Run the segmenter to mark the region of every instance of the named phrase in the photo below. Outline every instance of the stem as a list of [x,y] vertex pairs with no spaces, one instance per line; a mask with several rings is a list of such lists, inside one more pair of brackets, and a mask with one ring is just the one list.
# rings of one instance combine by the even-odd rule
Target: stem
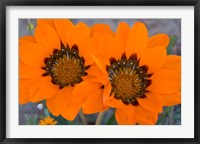
[[32,35],[32,31],[31,26],[32,24],[30,19],[28,19],[28,30],[30,35]]
[[80,117],[84,125],[87,125],[88,124],[85,116],[82,111],[81,109],[80,113]]
[[172,107],[171,110],[169,123],[171,126],[173,123],[173,117],[174,111],[174,107]]
[[100,112],[97,117],[95,125],[101,125],[102,120],[105,113],[105,111],[101,112]]
[[170,109],[170,107],[167,107],[166,109],[161,116],[158,122],[158,126],[160,123],[161,125],[165,117],[168,113]]

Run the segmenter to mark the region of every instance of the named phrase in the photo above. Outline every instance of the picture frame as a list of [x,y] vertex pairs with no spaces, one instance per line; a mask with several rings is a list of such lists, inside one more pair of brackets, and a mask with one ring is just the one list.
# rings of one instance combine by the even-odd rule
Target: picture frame
[[[200,123],[199,125],[200,117],[200,99],[198,96],[200,95],[200,91],[198,87],[200,80],[199,74],[200,70],[199,61],[200,63],[200,50],[199,52],[200,44],[199,38],[200,36],[200,1],[198,0],[122,0],[124,1],[118,0],[109,0],[105,1],[95,0],[58,0],[56,1],[50,0],[3,0],[0,3],[0,22],[1,20],[0,27],[1,31],[0,36],[0,60],[1,58],[0,67],[1,71],[0,80],[0,90],[1,94],[0,99],[0,142],[3,144],[39,143],[43,144],[48,143],[67,143],[71,144],[82,143],[94,143],[98,144],[103,143],[103,144],[120,143],[126,144],[130,143],[137,144],[152,144],[156,143],[182,144],[182,143],[189,144],[200,144]],[[194,103],[194,138],[7,138],[6,135],[8,133],[7,128],[7,123],[6,114],[8,110],[7,101],[8,100],[6,97],[9,85],[7,83],[7,62],[6,39],[7,13],[6,9],[10,6],[70,6],[100,6],[98,7],[105,6],[158,6],[156,7],[163,6],[194,6],[194,67]]]

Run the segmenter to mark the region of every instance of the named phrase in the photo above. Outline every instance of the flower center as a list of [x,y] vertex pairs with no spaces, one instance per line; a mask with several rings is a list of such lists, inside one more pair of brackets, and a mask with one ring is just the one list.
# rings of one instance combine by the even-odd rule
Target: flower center
[[139,60],[137,60],[137,56],[136,54],[132,54],[129,59],[127,59],[125,54],[123,54],[120,60],[117,61],[113,58],[110,59],[110,66],[107,66],[107,69],[112,88],[112,92],[116,95],[113,96],[117,99],[123,100],[121,101],[125,104],[127,104],[138,105],[137,98],[145,98],[146,87],[148,87],[151,83],[151,81],[147,79],[151,76],[147,74],[148,67],[145,65],[140,67],[139,64]]
[[45,71],[47,72],[42,75],[44,76],[51,75],[52,79],[52,83],[55,84],[59,85],[60,88],[63,88],[65,86],[70,86],[68,85],[74,86],[74,84],[79,83],[83,80],[82,79],[81,77],[86,75],[88,74],[84,71],[86,70],[90,67],[88,66],[84,67],[84,58],[79,56],[78,46],[77,45],[73,45],[71,49],[70,49],[68,45],[65,48],[62,44],[61,50],[54,49],[56,50],[53,51],[53,55],[50,55],[50,57],[44,59],[46,66],[41,69],[47,70]]

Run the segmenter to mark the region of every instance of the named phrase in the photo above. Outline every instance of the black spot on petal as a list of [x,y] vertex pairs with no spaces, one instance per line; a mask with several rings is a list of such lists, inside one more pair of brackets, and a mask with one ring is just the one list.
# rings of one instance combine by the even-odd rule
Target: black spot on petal
[[109,71],[110,66],[106,65],[106,70]]
[[43,60],[46,65],[47,63],[49,59],[50,58],[44,58],[44,60]]
[[84,76],[88,75],[88,73],[86,72],[84,72],[83,75]]
[[53,54],[57,53],[59,50],[58,49],[54,49],[53,52]]
[[121,59],[127,59],[125,52],[124,52],[121,57]]
[[138,101],[136,101],[130,104],[134,105],[132,106],[139,106],[139,105]]
[[84,67],[85,70],[89,69],[91,65],[89,65],[87,66]]
[[83,65],[84,65],[85,61],[85,60],[82,56],[80,59]]
[[152,73],[153,74],[148,74],[148,77],[150,77],[154,74]]
[[136,60],[137,60],[137,54],[133,53],[135,54],[132,54],[129,58],[129,59]]
[[44,77],[50,75],[47,73],[43,73],[42,76]]
[[78,48],[78,47],[75,43],[72,47],[72,49],[74,49],[78,51],[79,51]]
[[151,85],[152,81],[151,80],[147,80],[147,87]]
[[46,67],[41,67],[41,69],[46,70]]
[[113,62],[117,62],[117,60],[115,58],[111,57],[110,60],[110,64],[115,63]]
[[63,85],[59,85],[59,89],[63,89],[65,87]]
[[103,85],[99,88],[103,89],[105,86]]
[[63,43],[61,41],[61,49],[64,49],[65,47]]
[[142,95],[142,96],[139,97],[141,98],[146,98],[146,95]]
[[141,67],[147,74],[148,69],[149,68],[145,65],[141,66]]

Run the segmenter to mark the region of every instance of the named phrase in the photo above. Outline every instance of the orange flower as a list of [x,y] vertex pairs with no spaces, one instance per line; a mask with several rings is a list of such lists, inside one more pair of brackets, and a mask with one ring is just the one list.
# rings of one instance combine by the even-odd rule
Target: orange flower
[[[91,36],[91,32],[89,27],[85,24],[81,22],[74,26],[71,21],[64,19],[38,19],[37,22],[37,26],[35,30],[34,36],[25,36],[19,39],[20,51],[20,95],[19,100],[21,105],[28,102],[38,102],[42,100],[46,100],[46,104],[49,110],[53,115],[57,116],[61,115],[65,118],[69,120],[73,120],[76,116],[80,109],[82,104],[83,104],[92,90],[102,91],[100,83],[90,81],[89,79],[93,77],[85,72],[92,67],[93,60],[89,55],[94,49],[96,45],[97,41]],[[98,111],[104,110],[103,103],[98,107]]]
[[56,125],[57,123],[57,121],[56,121],[52,118],[49,116],[45,118],[41,120],[40,119],[39,125]]
[[115,117],[119,125],[120,124],[155,124],[158,118],[158,114],[162,112],[162,106],[170,106],[181,103],[180,90],[180,80],[181,82],[180,73],[180,63],[181,57],[174,55],[166,55],[166,48],[169,42],[169,37],[165,34],[158,34],[149,38],[148,37],[148,32],[146,26],[140,22],[136,22],[131,29],[125,22],[121,22],[118,27],[114,36],[107,34],[105,34],[99,38],[99,43],[97,48],[97,52],[92,55],[93,58],[97,66],[94,70],[90,69],[87,73],[92,74],[95,70],[98,75],[96,75],[96,81],[100,82],[104,85],[103,96],[103,102],[108,106],[116,108]]

